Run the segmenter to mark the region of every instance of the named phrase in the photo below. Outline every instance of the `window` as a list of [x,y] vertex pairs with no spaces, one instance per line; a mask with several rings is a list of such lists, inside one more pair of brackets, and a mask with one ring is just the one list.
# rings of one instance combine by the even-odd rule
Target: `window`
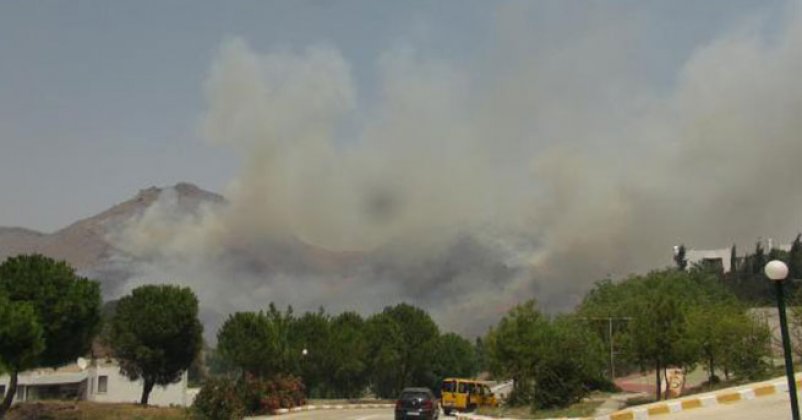
[[442,392],[454,392],[456,387],[455,381],[446,381],[442,383],[442,387],[441,388]]
[[20,385],[17,389],[17,393],[16,398],[17,401],[25,401],[25,386]]
[[3,398],[5,395],[5,389],[6,391],[5,385],[0,385],[0,398]]
[[106,393],[107,391],[107,387],[108,377],[104,375],[105,376],[98,376],[97,391],[99,393]]

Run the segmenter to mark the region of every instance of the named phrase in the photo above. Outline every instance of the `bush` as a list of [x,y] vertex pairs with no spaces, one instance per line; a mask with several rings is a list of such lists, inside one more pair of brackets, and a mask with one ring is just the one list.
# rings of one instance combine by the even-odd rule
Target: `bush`
[[248,414],[253,415],[268,414],[280,408],[290,408],[303,405],[306,403],[304,391],[304,386],[299,378],[289,375],[277,375],[270,379],[266,379],[248,375],[246,376],[240,385],[240,396]]
[[193,418],[216,420],[238,419],[244,417],[246,410],[235,382],[227,378],[208,378],[195,398],[192,408]]
[[195,418],[204,419],[237,419],[247,415],[260,415],[269,414],[280,408],[290,408],[300,406],[306,403],[303,384],[299,378],[288,375],[278,375],[270,379],[261,378],[256,376],[248,375],[236,382],[226,378],[208,379],[196,397],[193,406],[193,414]]

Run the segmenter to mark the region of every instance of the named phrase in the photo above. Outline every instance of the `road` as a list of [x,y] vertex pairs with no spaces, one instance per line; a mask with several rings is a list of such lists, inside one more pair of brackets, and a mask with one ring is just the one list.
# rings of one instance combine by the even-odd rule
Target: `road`
[[274,418],[284,420],[317,419],[346,420],[394,420],[394,412],[392,408],[384,408],[382,409],[352,409],[330,410],[319,410],[289,414],[276,417]]
[[666,418],[666,420],[692,420],[713,419],[742,420],[768,419],[775,420],[791,419],[789,398],[787,392],[758,398],[753,400],[743,401],[731,404],[719,404],[715,406],[695,409],[681,412],[670,415],[660,416],[660,418]]
[[[282,420],[307,420],[316,419],[339,420],[394,420],[394,409],[390,408],[384,408],[382,409],[352,409],[330,410],[319,410],[283,415],[276,417],[270,417]],[[447,419],[453,419],[456,417],[449,417],[444,415],[441,410],[439,418],[444,420]]]

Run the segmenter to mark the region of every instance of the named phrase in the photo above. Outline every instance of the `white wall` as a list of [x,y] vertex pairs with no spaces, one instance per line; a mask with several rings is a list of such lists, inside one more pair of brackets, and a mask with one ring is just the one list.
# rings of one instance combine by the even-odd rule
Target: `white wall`
[[[139,403],[143,387],[143,380],[131,381],[120,373],[117,365],[97,361],[98,365],[94,365],[88,368],[89,374],[88,380],[92,382],[88,387],[88,400],[98,402],[124,402]],[[163,387],[158,385],[154,386],[148,401],[149,405],[168,406],[173,405],[186,406],[187,375],[186,371],[179,382]],[[105,393],[98,393],[99,376],[107,376],[107,389]]]
[[[79,382],[85,373],[86,379],[86,397],[87,401],[118,403],[139,403],[143,387],[143,380],[131,381],[119,373],[119,368],[115,363],[102,359],[93,361],[84,373],[74,365],[59,369],[69,371],[68,373],[58,372],[48,369],[42,369],[21,373],[19,378],[20,388],[27,384],[40,385],[46,383],[59,383],[61,379],[68,379],[70,383]],[[155,385],[148,400],[149,405],[167,406],[173,405],[180,406],[186,406],[192,402],[187,395],[187,374],[185,371],[179,382],[165,387]],[[98,393],[98,380],[100,376],[107,376],[107,389],[105,393]],[[5,385],[7,390],[11,378],[7,375],[0,375],[0,385]],[[14,403],[25,401],[15,398]]]

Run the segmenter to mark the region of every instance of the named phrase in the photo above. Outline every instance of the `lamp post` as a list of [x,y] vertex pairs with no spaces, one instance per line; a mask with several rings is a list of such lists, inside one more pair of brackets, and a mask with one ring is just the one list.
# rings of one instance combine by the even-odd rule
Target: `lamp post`
[[766,264],[764,271],[767,277],[774,282],[775,286],[779,315],[783,346],[786,372],[790,397],[792,414],[793,420],[800,420],[800,417],[797,398],[796,383],[794,375],[791,352],[791,348],[786,316],[785,301],[783,287],[783,282],[786,278],[788,274],[788,267],[784,262],[777,260],[773,260]]

